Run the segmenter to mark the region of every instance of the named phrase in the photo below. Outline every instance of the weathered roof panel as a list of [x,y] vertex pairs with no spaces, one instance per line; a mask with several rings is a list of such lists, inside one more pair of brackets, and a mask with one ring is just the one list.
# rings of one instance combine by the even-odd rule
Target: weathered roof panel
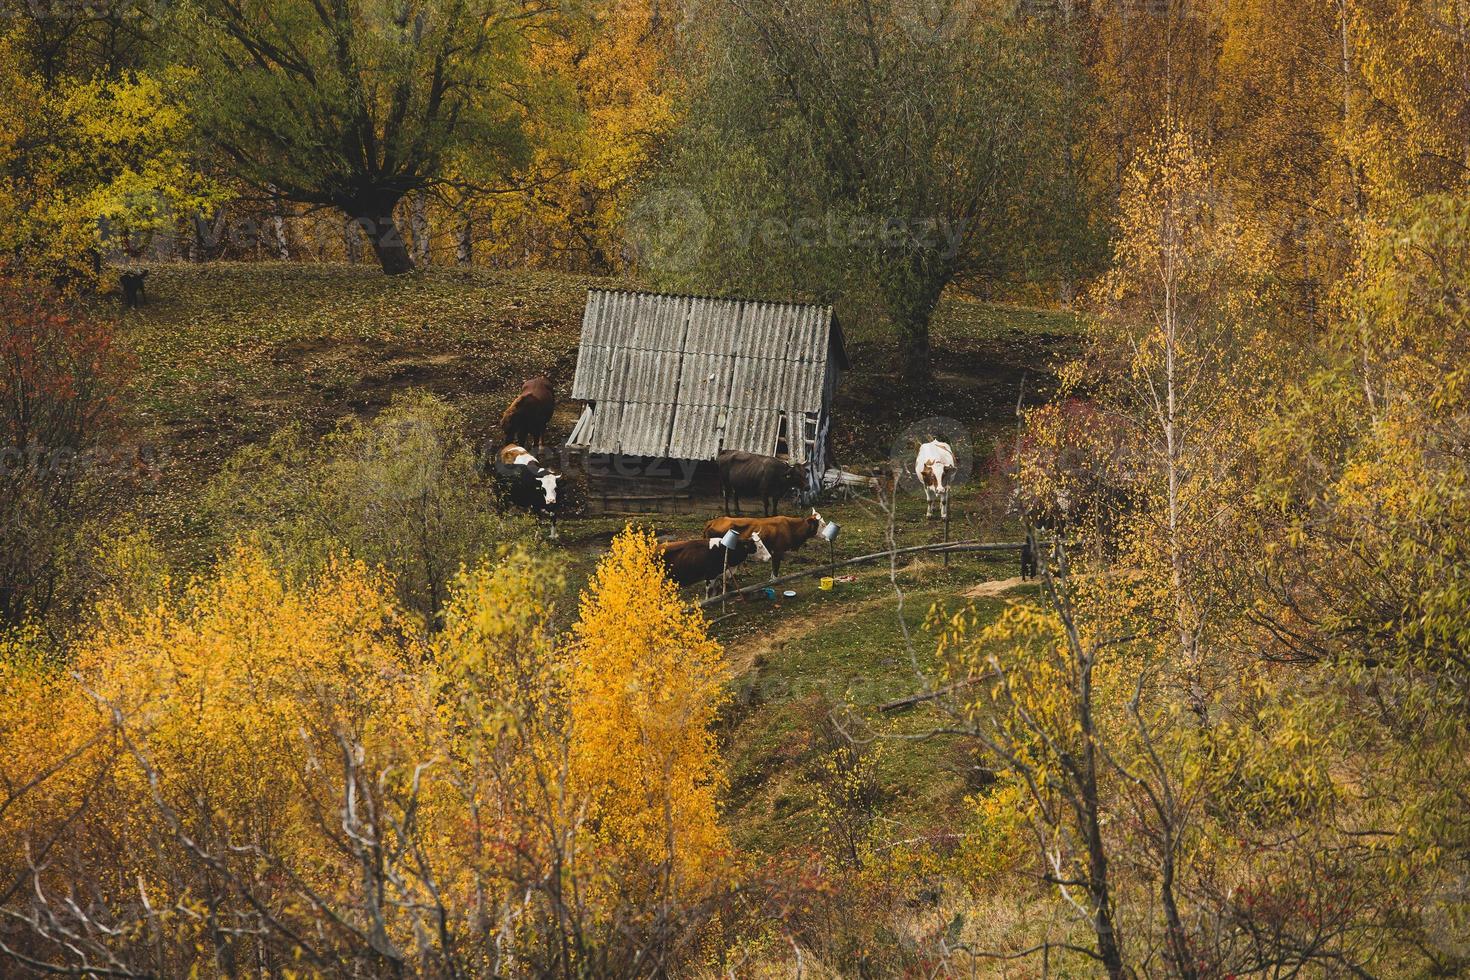
[[590,289],[571,397],[594,403],[593,416],[577,427],[578,444],[599,452],[709,460],[723,447],[770,454],[774,449],[782,414],[789,418],[791,458],[802,461],[801,416],[821,412],[829,357],[835,353],[840,367],[847,363],[841,336],[828,306]]

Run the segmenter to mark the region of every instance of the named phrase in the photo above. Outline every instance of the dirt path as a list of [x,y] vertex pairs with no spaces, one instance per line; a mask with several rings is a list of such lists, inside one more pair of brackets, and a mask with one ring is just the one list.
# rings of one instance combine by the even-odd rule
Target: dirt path
[[769,629],[745,642],[726,644],[726,653],[733,677],[743,676],[761,659],[776,653],[789,642],[803,637],[825,626],[881,605],[894,603],[893,595],[886,594],[869,598],[853,604],[836,604],[817,608],[801,615],[784,618]]
[[[784,618],[772,624],[771,628],[747,640],[727,643],[726,652],[733,676],[741,676],[751,669],[755,663],[776,653],[789,642],[799,639],[833,623],[879,606],[892,604],[895,596],[886,592],[852,604],[836,604],[819,607],[810,612]],[[962,594],[967,598],[995,597],[1024,584],[1020,576],[1007,579],[980,582]]]
[[967,590],[963,595],[968,598],[991,597],[1000,595],[1023,584],[1023,580],[1019,576],[1006,579],[986,581],[978,584]]

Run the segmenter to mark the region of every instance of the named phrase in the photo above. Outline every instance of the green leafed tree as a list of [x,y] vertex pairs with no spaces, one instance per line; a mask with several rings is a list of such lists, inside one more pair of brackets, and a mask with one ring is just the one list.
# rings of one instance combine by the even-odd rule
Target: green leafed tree
[[544,16],[542,5],[511,0],[194,0],[181,10],[179,38],[187,45],[182,54],[202,68],[198,118],[203,130],[246,181],[294,202],[339,209],[363,230],[386,274],[410,272],[414,264],[394,219],[394,208],[404,196],[439,180],[447,161],[472,145],[483,158],[517,159],[527,152],[516,95],[524,83],[529,36]]
[[[923,383],[930,375],[929,322],[943,292],[951,283],[992,284],[1042,276],[1064,248],[1060,231],[1086,225],[1075,212],[1066,151],[1067,92],[1045,21],[949,0],[869,0],[856,6],[845,0],[739,0],[726,6],[707,29],[687,124],[671,148],[672,165],[650,199],[697,198],[703,211],[698,256],[681,241],[671,265],[701,288],[796,291],[821,299],[868,296],[897,331],[902,376],[910,383]],[[661,242],[659,229],[634,228],[633,234]]]

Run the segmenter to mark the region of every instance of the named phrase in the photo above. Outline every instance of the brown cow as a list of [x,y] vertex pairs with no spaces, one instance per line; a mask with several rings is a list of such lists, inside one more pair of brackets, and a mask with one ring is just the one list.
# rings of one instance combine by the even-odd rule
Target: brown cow
[[676,585],[684,586],[721,579],[724,573],[742,562],[756,550],[752,542],[742,540],[734,551],[725,549],[717,539],[698,539],[667,542],[658,545],[658,551],[670,578]]
[[769,553],[773,579],[779,576],[780,565],[784,555],[799,548],[816,535],[825,522],[814,508],[809,517],[723,517],[710,520],[705,526],[705,537],[718,538],[730,530],[736,530],[741,536],[742,541],[751,541],[754,534],[758,534],[760,542]]
[[524,381],[522,390],[502,415],[501,422],[505,443],[542,446],[546,428],[555,409],[555,396],[549,379],[543,375]]

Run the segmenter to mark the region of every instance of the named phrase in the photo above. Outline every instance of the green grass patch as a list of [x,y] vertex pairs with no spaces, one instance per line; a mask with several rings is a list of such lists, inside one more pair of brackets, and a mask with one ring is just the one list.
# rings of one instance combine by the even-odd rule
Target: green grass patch
[[[925,690],[933,675],[935,638],[925,627],[934,606],[955,610],[967,602],[959,596],[966,585],[998,576],[996,563],[970,560],[946,570],[927,562],[913,564],[898,575],[905,594],[901,628],[898,601],[885,573],[870,574],[837,594],[810,592],[778,609],[747,613],[731,653],[745,669],[735,684],[726,733],[730,786],[727,815],[738,844],[747,849],[772,851],[816,845],[820,831],[816,805],[821,760],[840,743],[842,730],[874,743],[875,775],[883,796],[884,837],[897,838],[943,826],[958,818],[964,795],[975,788],[973,749],[951,736],[922,737],[948,722],[945,715],[930,704],[885,714],[879,706]],[[974,599],[981,615],[998,613],[1006,599]]]

